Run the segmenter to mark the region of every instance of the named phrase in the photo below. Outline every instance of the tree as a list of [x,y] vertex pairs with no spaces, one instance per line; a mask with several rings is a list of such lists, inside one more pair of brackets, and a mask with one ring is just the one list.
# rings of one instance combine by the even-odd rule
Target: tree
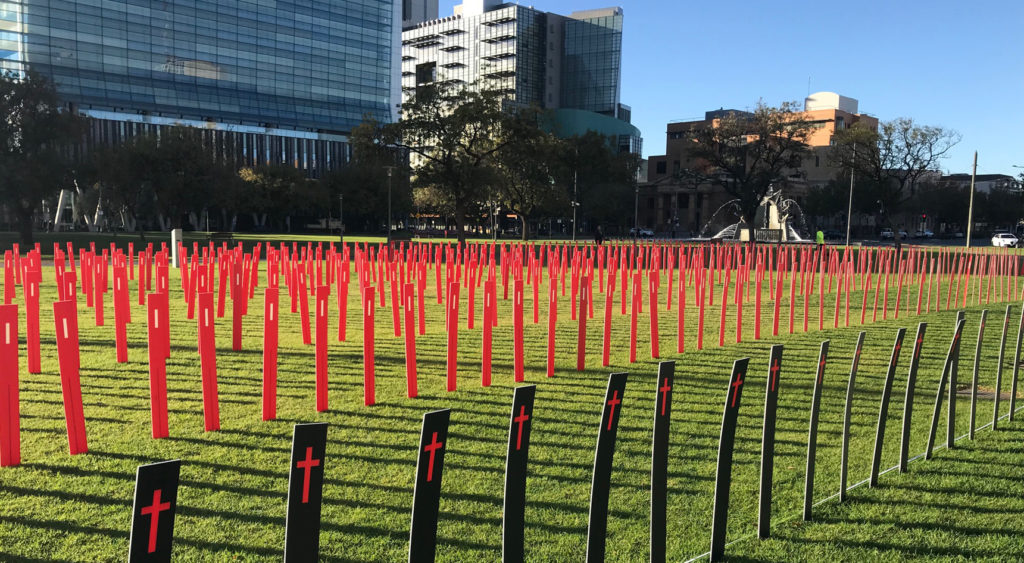
[[437,83],[419,86],[414,96],[402,106],[402,120],[398,123],[383,125],[379,134],[382,144],[405,149],[415,161],[413,187],[420,192],[418,199],[453,217],[459,240],[464,240],[467,219],[486,197],[488,187],[495,183],[495,155],[510,140],[499,133],[505,116],[503,109],[503,94],[494,91]]
[[122,225],[128,230],[144,231],[142,218],[152,215],[156,209],[149,168],[156,150],[156,137],[146,135],[133,138],[120,145],[96,148],[91,154],[90,158],[78,169],[78,183],[97,188],[98,203],[108,216],[120,216]]
[[293,213],[293,203],[297,198],[300,185],[307,181],[304,174],[293,166],[285,165],[259,165],[261,166],[241,168],[238,173],[239,178],[247,185],[248,212],[252,213],[254,226],[265,229],[270,223],[276,231],[287,231],[288,217]]
[[161,226],[162,230],[182,226],[183,220],[212,202],[215,191],[226,183],[235,172],[217,162],[211,149],[204,145],[200,131],[187,127],[175,127],[162,132],[156,150],[148,156],[149,179],[154,191],[158,209],[165,224]]
[[11,71],[0,71],[0,115],[5,116],[0,121],[0,199],[17,215],[21,241],[24,246],[31,246],[34,217],[42,201],[59,193],[62,186],[68,185],[71,177],[73,148],[80,139],[83,123],[80,117],[62,109],[53,83],[45,77],[30,71],[24,74]]
[[849,168],[852,163],[857,175],[869,179],[881,193],[880,199],[887,208],[894,210],[916,193],[917,186],[928,173],[936,170],[939,163],[961,139],[960,133],[935,126],[918,126],[911,118],[900,118],[881,123],[877,130],[857,122],[851,128],[838,130],[834,137],[834,144],[828,158],[831,164]]
[[403,150],[385,139],[385,127],[370,116],[366,116],[363,122],[354,128],[349,138],[352,149],[352,159],[342,167],[325,176],[323,182],[325,196],[336,206],[339,196],[346,202],[359,204],[346,206],[343,219],[347,231],[377,232],[387,227],[387,201],[389,186],[388,170],[391,170],[390,186],[392,203],[392,219],[398,219],[407,215],[412,209],[412,197],[409,181],[409,170]]
[[555,177],[567,154],[568,144],[541,128],[541,111],[536,108],[524,108],[509,115],[505,120],[501,134],[505,137],[502,149],[496,153],[496,195],[501,204],[517,215],[520,223],[522,240],[529,240],[529,226],[536,212],[542,209],[553,209],[566,201],[565,191],[556,188]]
[[762,200],[772,186],[782,188],[799,169],[808,150],[806,142],[812,126],[794,102],[787,102],[777,107],[771,107],[759,102],[753,113],[733,113],[716,120],[712,126],[695,128],[691,132],[693,144],[690,154],[697,159],[696,171],[700,176],[699,181],[717,184],[738,200],[743,215],[751,222]]
[[627,229],[633,226],[633,214],[625,211],[633,209],[638,167],[640,163],[639,155],[627,152],[615,152],[609,138],[595,131],[589,131],[584,134],[571,137],[567,139],[558,183],[567,188],[567,194],[571,197],[575,187],[575,199],[579,204],[577,222],[617,227]]

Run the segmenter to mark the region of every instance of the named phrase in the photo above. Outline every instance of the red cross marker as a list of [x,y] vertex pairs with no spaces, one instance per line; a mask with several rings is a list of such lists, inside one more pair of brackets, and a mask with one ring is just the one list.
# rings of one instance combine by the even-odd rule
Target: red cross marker
[[739,387],[744,384],[743,377],[744,374],[742,372],[737,375],[737,379],[732,383],[733,390],[732,399],[731,403],[730,408],[735,407],[736,397],[738,393]]
[[520,415],[516,417],[512,420],[518,424],[516,451],[520,450],[521,444],[523,425],[528,419],[529,421],[530,416],[525,414],[525,405],[521,405],[520,410]]
[[613,393],[613,398],[606,402],[611,408],[608,420],[607,430],[610,431],[614,419],[616,406],[620,404],[621,400],[618,397],[618,392],[616,389]]
[[159,516],[159,512],[170,510],[170,502],[160,502],[162,489],[155,489],[153,495],[153,504],[142,508],[141,515],[151,515],[148,545],[148,553],[152,553],[156,551],[156,546]]
[[923,341],[923,337],[921,336],[920,335],[916,341],[915,354],[915,358],[919,358],[921,349],[921,345]]
[[658,389],[662,396],[660,415],[664,417],[665,411],[665,404],[667,400],[667,392],[672,389],[668,382],[668,378],[666,378],[662,386]]
[[297,468],[304,470],[303,490],[302,503],[308,503],[309,491],[309,482],[311,469],[320,465],[320,459],[312,459],[312,447],[306,447],[306,459],[295,464]]
[[435,455],[436,450],[443,447],[445,443],[437,441],[437,432],[432,432],[432,442],[424,447],[424,451],[429,452],[429,457],[427,477],[428,482],[432,481],[432,477]]
[[773,363],[772,367],[770,369],[772,376],[772,383],[771,390],[773,391],[776,389],[778,377],[778,373],[780,369],[777,357]]
[[824,368],[826,364],[826,358],[824,357],[823,356],[819,363],[818,378],[818,379],[819,384],[822,380]]
[[895,346],[894,351],[897,355],[898,354],[902,347],[900,342],[897,342]]

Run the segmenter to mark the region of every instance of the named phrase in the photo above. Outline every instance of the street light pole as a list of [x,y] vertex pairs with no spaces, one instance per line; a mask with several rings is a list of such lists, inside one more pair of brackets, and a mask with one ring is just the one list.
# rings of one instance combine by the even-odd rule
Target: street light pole
[[846,237],[846,246],[848,247],[850,243],[850,238],[852,214],[852,204],[854,184],[856,153],[856,144],[853,145],[853,160],[851,161],[850,176],[850,183],[848,207]]
[[973,203],[975,188],[975,183],[977,164],[977,158],[978,154],[976,150],[974,153],[972,175],[971,179],[968,216],[968,222],[966,232],[966,248],[970,248],[973,217]]
[[392,204],[392,177],[395,166],[384,166],[387,172],[388,184],[388,194],[387,217],[387,243],[391,243],[391,238],[392,216],[391,212]]
[[339,234],[340,242],[344,243],[344,233],[343,210],[343,194],[339,193]]
[[635,207],[634,228],[633,232],[634,240],[639,236],[638,217],[639,186],[638,183],[635,187]]
[[574,166],[574,194],[572,204],[573,212],[572,237],[572,241],[574,244],[576,240],[577,210],[578,204],[577,197],[578,199],[577,178],[577,171]]

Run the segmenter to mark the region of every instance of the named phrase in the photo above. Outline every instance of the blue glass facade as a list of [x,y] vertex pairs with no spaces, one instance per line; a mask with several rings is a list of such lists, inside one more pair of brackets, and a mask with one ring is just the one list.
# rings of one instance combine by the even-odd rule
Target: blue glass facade
[[297,2],[281,0],[166,0],[25,0],[0,3],[0,67],[16,68],[20,61],[55,80],[61,97],[85,110],[158,116],[164,118],[345,134],[369,114],[384,122],[390,120],[392,54],[395,23],[394,0],[310,0]]
[[622,26],[623,18],[621,10],[613,14],[565,20],[564,63],[562,69],[562,106],[586,110],[618,117],[621,63]]

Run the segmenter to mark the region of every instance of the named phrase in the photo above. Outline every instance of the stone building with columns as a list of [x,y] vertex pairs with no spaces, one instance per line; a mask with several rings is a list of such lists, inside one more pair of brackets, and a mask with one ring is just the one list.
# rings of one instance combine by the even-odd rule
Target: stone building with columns
[[[702,228],[722,205],[733,199],[721,186],[695,180],[691,172],[697,164],[690,150],[692,139],[688,132],[701,128],[716,127],[722,118],[729,115],[750,115],[746,111],[724,108],[706,112],[704,118],[669,122],[666,129],[666,155],[649,156],[647,164],[647,181],[640,185],[637,204],[640,226],[654,231],[660,236],[699,236]],[[818,92],[805,98],[802,117],[810,121],[812,126],[807,142],[810,150],[800,169],[794,171],[787,181],[786,196],[802,202],[808,188],[826,185],[839,169],[828,164],[828,151],[833,143],[836,132],[860,123],[877,129],[877,118],[859,112],[857,100],[829,92]]]

